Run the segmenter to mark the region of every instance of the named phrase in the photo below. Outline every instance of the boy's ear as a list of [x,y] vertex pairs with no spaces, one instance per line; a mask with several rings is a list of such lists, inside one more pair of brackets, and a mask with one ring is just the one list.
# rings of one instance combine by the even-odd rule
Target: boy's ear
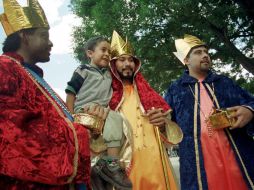
[[93,51],[91,50],[87,50],[85,53],[88,58],[92,58],[91,57],[93,53]]

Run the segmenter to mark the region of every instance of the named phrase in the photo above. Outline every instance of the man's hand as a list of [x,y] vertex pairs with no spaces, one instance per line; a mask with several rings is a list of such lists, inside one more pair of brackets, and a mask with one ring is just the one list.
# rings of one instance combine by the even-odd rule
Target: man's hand
[[161,127],[165,127],[166,121],[167,113],[163,113],[163,109],[159,108],[152,108],[150,111],[149,109],[146,115],[148,116],[148,118],[150,123],[155,126]]
[[228,108],[227,109],[227,110],[232,111],[236,111],[230,115],[230,118],[236,118],[236,122],[234,123],[230,129],[241,128],[245,126],[247,124],[253,119],[254,115],[252,111],[247,108],[243,106],[236,106]]

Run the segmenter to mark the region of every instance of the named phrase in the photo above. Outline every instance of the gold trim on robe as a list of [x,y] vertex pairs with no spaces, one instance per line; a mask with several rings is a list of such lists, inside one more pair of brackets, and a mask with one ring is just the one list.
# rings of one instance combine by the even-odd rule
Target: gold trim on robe
[[[74,140],[75,150],[73,161],[73,174],[68,178],[67,183],[71,183],[77,174],[78,162],[78,156],[79,147],[77,135],[75,128],[73,125],[73,123],[66,117],[65,116],[62,110],[60,110],[60,109],[56,103],[47,93],[41,86],[31,75],[27,70],[26,72],[28,76],[40,90],[51,103],[57,111],[62,118],[68,123],[68,125],[72,131],[73,133]],[[6,57],[11,60],[15,62],[21,67],[22,67],[22,64],[17,60],[16,59],[6,55],[2,55],[2,56]],[[24,69],[23,67],[22,69]]]
[[[149,189],[154,190],[166,190],[166,183],[165,176],[163,172],[163,167],[158,143],[156,137],[155,133],[154,126],[150,124],[148,118],[142,113],[142,109],[138,94],[133,85],[124,86],[124,93],[125,97],[123,103],[120,108],[120,111],[128,121],[132,129],[133,147],[130,175],[129,176],[132,182],[133,186],[133,190]],[[179,188],[171,165],[167,156],[166,168],[168,176],[168,180],[170,185],[170,190],[178,190]]]
[[194,137],[195,149],[196,159],[197,175],[198,180],[199,190],[202,190],[203,189],[202,184],[201,174],[200,163],[199,155],[198,144],[197,125],[198,113],[198,101],[197,103],[198,97],[198,83],[196,83],[195,86],[195,95],[194,100],[195,98],[194,111]]

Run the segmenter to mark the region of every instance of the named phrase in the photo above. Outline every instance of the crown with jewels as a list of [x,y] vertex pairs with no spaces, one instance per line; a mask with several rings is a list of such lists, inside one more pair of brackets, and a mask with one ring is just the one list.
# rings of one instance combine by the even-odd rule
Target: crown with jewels
[[184,60],[190,51],[193,47],[202,46],[206,46],[206,44],[202,41],[196,37],[191,35],[185,34],[183,39],[179,39],[175,40],[175,44],[177,52],[173,52],[176,57],[185,65]]
[[29,0],[27,1],[28,5],[27,7],[21,7],[17,1],[15,0],[3,0],[4,13],[0,15],[0,20],[7,36],[15,32],[19,31],[23,29],[36,28],[41,28],[41,27],[45,28],[49,28],[49,25],[46,17],[44,12],[42,8],[37,0]]

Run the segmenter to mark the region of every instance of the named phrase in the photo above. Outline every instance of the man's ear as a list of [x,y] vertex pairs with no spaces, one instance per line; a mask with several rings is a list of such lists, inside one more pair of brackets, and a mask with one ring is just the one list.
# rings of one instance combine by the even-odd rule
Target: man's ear
[[19,31],[19,35],[21,39],[21,42],[27,45],[29,43],[28,40],[29,42],[29,37],[26,33],[21,31],[20,33]]
[[188,65],[189,64],[187,56],[185,59],[184,57],[184,61],[183,59],[185,65]]

